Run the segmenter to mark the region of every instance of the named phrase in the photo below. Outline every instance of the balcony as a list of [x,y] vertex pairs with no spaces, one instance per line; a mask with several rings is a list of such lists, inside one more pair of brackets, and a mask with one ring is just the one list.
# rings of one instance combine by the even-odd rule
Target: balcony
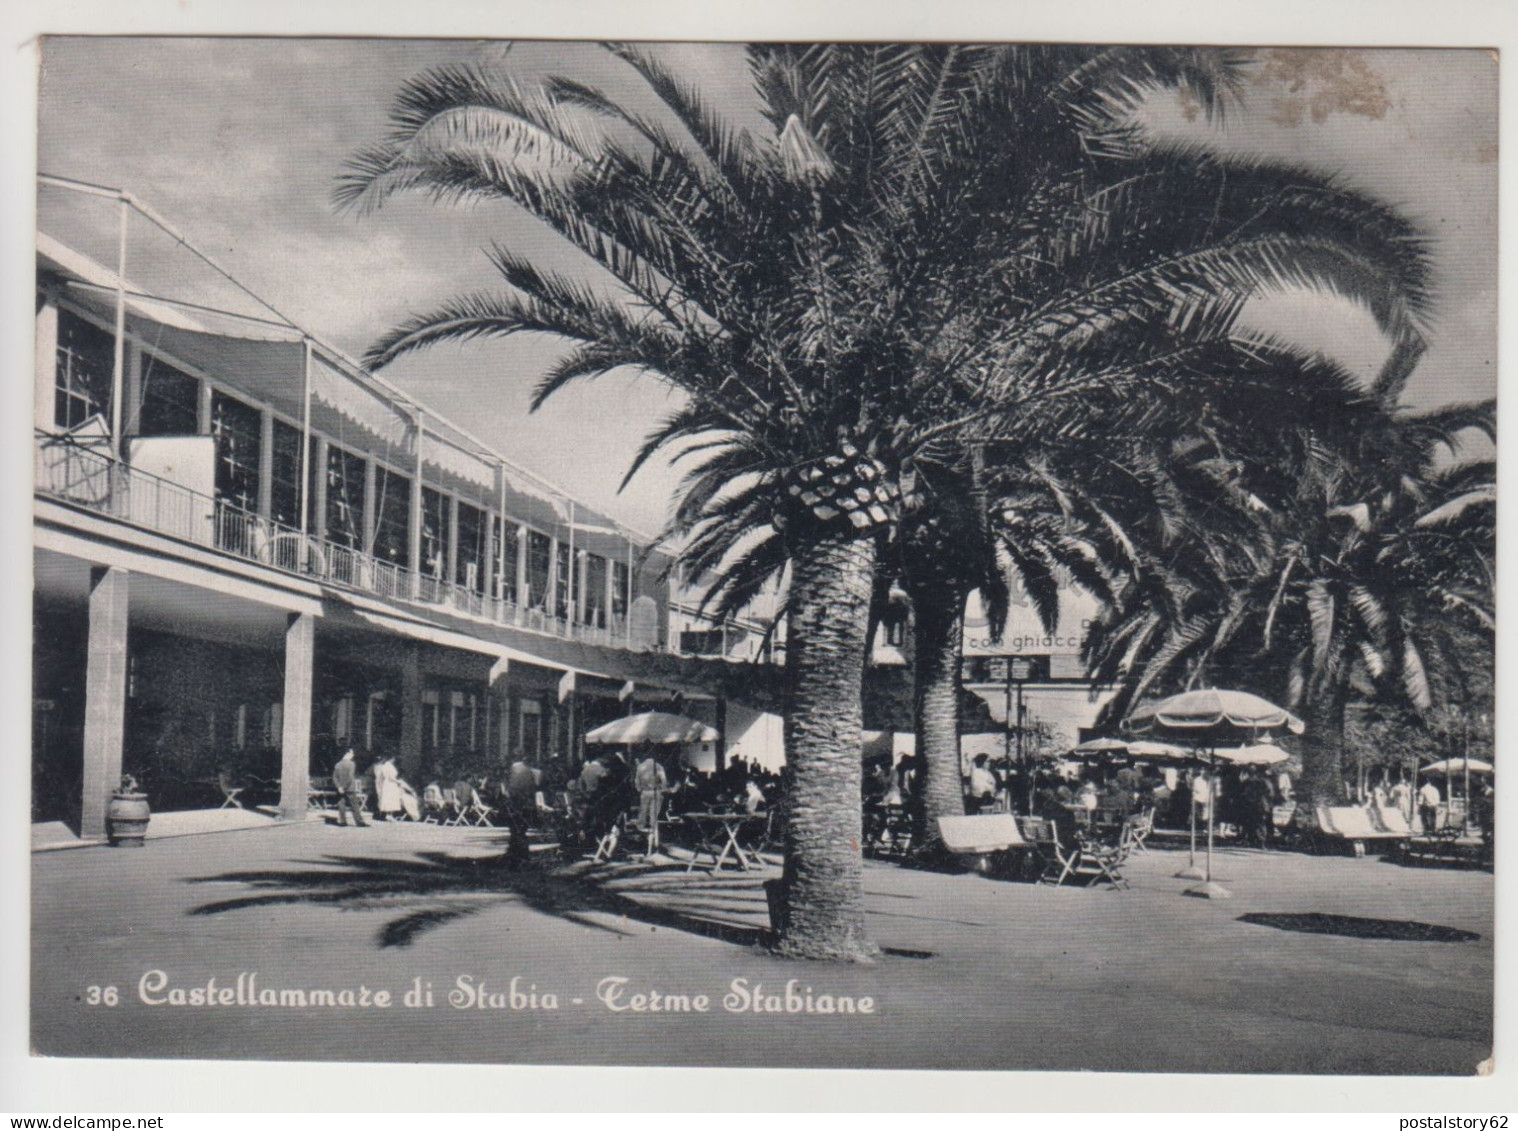
[[41,441],[37,446],[36,494],[77,506],[165,535],[301,577],[403,603],[445,610],[455,615],[602,646],[625,647],[629,638],[626,616],[598,612],[593,624],[550,615],[541,602],[524,604],[452,582],[434,574],[413,575],[407,568],[340,543],[319,539],[249,511],[137,469],[91,446]]

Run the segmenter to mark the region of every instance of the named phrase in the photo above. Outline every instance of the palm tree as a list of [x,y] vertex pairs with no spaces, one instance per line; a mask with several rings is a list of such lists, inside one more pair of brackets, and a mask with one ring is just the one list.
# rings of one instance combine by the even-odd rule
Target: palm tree
[[1123,681],[1106,714],[1117,718],[1149,688],[1235,680],[1279,694],[1304,715],[1302,796],[1308,806],[1342,800],[1346,707],[1357,697],[1375,697],[1426,712],[1434,703],[1430,668],[1457,671],[1461,644],[1492,633],[1494,466],[1489,460],[1450,462],[1463,432],[1474,428],[1494,438],[1493,401],[1414,414],[1394,405],[1417,351],[1397,356],[1374,387],[1314,421],[1272,432],[1275,441],[1263,450],[1240,437],[1227,464],[1227,498],[1251,500],[1249,506],[1227,505],[1220,483],[1212,491],[1212,515],[1229,512],[1246,521],[1208,546],[1215,559],[1199,565],[1195,554],[1175,553],[1149,572],[1149,584],[1122,591],[1091,641],[1095,677]]
[[[391,111],[392,135],[352,158],[337,195],[344,205],[371,209],[399,191],[420,191],[442,201],[503,197],[535,216],[600,268],[594,284],[551,273],[498,245],[490,255],[508,291],[465,295],[404,323],[369,351],[373,366],[440,341],[545,332],[573,343],[537,386],[535,405],[577,380],[628,366],[659,376],[687,398],[649,439],[628,473],[672,447],[695,459],[672,526],[690,538],[681,558],[698,574],[720,564],[717,604],[740,604],[783,565],[790,567],[786,723],[790,804],[779,947],[800,955],[866,959],[859,848],[859,697],[874,563],[919,465],[954,463],[953,445],[997,437],[1046,406],[1083,396],[1123,403],[1122,389],[1152,381],[1169,346],[1159,335],[1131,359],[1116,355],[1110,343],[1156,321],[1202,338],[1227,332],[1247,283],[1329,285],[1363,301],[1396,333],[1412,333],[1424,299],[1425,269],[1411,229],[1391,212],[1313,175],[1214,160],[1203,209],[1192,158],[1141,156],[1128,118],[1150,89],[1185,86],[1212,114],[1238,85],[1240,58],[1214,51],[941,45],[751,46],[747,57],[770,134],[738,132],[647,52],[613,46],[661,107],[652,117],[583,83],[556,77],[533,93],[482,67],[441,68],[404,85]],[[1106,234],[1122,221],[1181,251],[1155,259],[1103,257]],[[1202,250],[1166,234],[1195,226],[1202,214],[1231,237]],[[1094,196],[1089,171],[1106,162],[1130,162]]]

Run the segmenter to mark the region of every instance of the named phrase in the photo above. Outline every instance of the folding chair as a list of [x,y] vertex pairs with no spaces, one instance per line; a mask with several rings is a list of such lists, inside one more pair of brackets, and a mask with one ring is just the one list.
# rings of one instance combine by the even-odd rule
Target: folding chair
[[467,803],[460,804],[457,790],[453,789],[441,790],[444,803],[443,819],[440,824],[450,827],[466,824]]
[[1150,808],[1129,816],[1123,823],[1120,836],[1122,841],[1126,841],[1128,852],[1143,853],[1147,851],[1146,842],[1153,830],[1154,810]]
[[476,789],[471,789],[463,814],[463,823],[471,826],[496,828],[491,819],[493,811],[491,806],[485,803]]
[[1045,822],[1049,832],[1048,844],[1053,856],[1041,879],[1046,882],[1058,871],[1052,882],[1057,887],[1072,879],[1083,879],[1088,885],[1104,881],[1119,889],[1125,889],[1129,886],[1120,872],[1129,851],[1121,839],[1115,843],[1104,843],[1096,839],[1079,836],[1072,846],[1063,843],[1053,822]]
[[233,780],[230,774],[223,772],[218,774],[217,785],[225,799],[219,808],[225,809],[231,807],[241,809],[243,806],[238,796],[245,791],[246,786],[234,784]]
[[626,812],[616,816],[598,838],[596,848],[592,858],[595,863],[611,861],[621,844],[625,826],[629,824]]
[[448,815],[448,806],[443,790],[435,783],[430,783],[424,789],[422,797],[422,817],[423,823],[438,824],[446,819]]

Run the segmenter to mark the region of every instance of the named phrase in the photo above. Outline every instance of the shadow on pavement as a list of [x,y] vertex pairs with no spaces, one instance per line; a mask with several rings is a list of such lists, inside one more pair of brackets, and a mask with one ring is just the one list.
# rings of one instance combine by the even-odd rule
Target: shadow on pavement
[[1413,921],[1381,919],[1322,913],[1250,913],[1239,916],[1239,921],[1294,932],[1332,935],[1355,938],[1395,941],[1449,942],[1473,941],[1480,938],[1479,934],[1450,927]]
[[[647,926],[681,931],[742,946],[763,944],[768,930],[742,918],[767,918],[764,894],[758,884],[685,878],[683,864],[550,867],[536,864],[513,870],[502,858],[463,857],[433,850],[407,858],[330,855],[282,870],[243,871],[188,878],[187,883],[236,883],[246,885],[250,893],[199,905],[188,914],[206,916],[279,905],[326,905],[359,910],[393,909],[397,914],[376,935],[379,948],[408,947],[430,931],[505,904],[518,903],[541,913],[614,934],[630,933],[605,919],[609,916]],[[627,881],[638,898],[612,889],[611,883]]]

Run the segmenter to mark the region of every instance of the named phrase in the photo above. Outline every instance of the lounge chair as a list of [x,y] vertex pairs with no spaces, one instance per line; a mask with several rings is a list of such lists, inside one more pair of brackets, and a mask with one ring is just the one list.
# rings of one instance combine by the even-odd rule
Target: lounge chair
[[938,819],[939,833],[945,847],[967,867],[983,873],[991,870],[995,855],[1031,848],[1029,842],[1023,836],[1014,815],[1002,813],[943,817]]
[[1325,836],[1341,839],[1348,843],[1357,857],[1365,857],[1367,843],[1374,841],[1406,841],[1409,835],[1388,831],[1374,822],[1370,810],[1360,806],[1317,806],[1316,813],[1320,830]]

